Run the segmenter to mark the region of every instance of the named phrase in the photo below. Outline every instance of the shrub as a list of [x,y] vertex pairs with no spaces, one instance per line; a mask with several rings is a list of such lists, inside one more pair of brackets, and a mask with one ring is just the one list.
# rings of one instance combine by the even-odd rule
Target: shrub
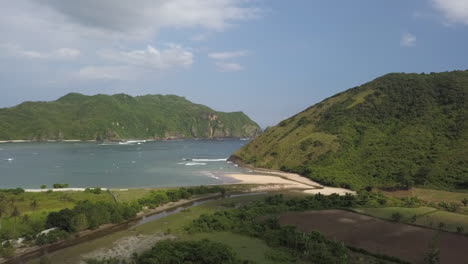
[[397,212],[393,213],[392,212],[391,219],[396,222],[400,222],[402,220],[402,216],[401,213]]
[[66,231],[59,229],[55,229],[57,230],[52,230],[45,234],[41,234],[37,236],[35,241],[36,245],[43,245],[57,242],[58,241],[66,239],[69,237],[69,233],[66,232]]
[[55,183],[54,185],[53,183],[53,188],[59,189],[60,188],[68,188],[69,186],[69,184],[63,184]]

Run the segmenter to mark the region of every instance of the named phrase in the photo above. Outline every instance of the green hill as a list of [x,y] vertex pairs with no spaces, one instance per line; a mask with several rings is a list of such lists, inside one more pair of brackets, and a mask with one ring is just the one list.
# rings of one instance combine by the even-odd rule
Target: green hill
[[52,102],[26,102],[14,107],[0,109],[0,140],[16,140],[20,139],[33,140],[65,140],[70,139],[93,140],[146,139],[204,138],[248,137],[252,137],[261,131],[258,125],[242,112],[228,113],[214,111],[208,107],[190,102],[184,98],[173,95],[149,95],[133,97],[125,94],[88,96],[76,93],[72,93]]
[[420,74],[388,74],[363,85],[338,94],[319,103],[269,129],[233,155],[232,159],[260,167],[276,169],[298,173],[328,185],[339,186],[357,189],[368,187],[378,187],[388,189],[405,189],[414,185],[445,189],[468,189],[468,70],[442,73]]

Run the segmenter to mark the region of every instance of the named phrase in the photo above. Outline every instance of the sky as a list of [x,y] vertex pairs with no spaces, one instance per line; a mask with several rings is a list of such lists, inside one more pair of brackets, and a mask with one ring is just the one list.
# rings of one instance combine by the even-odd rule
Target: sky
[[334,94],[359,85],[391,72],[436,72],[468,69],[468,0],[289,0],[59,0],[17,0],[0,2],[0,107],[10,107],[25,101],[52,101],[72,91],[90,95],[102,93],[108,94],[125,93],[132,95],[155,94],[175,94],[220,111],[243,111],[263,127],[271,126]]

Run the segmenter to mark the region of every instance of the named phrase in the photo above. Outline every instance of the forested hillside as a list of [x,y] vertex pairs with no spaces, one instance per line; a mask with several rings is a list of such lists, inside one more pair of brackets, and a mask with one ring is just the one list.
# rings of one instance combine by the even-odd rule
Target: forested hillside
[[423,74],[404,74],[396,73],[383,76],[361,86],[350,89],[325,100],[267,130],[261,135],[233,155],[232,159],[236,159],[255,166],[299,173],[325,184],[358,189],[369,187],[378,187],[390,189],[404,189],[415,185],[446,189],[468,189],[468,125],[466,121],[468,117],[468,71]]
[[195,104],[182,97],[171,95],[150,95],[133,97],[125,94],[88,96],[76,93],[72,93],[52,102],[26,102],[11,108],[0,109],[0,140],[63,140],[70,139],[93,140],[116,140],[133,138],[142,139],[210,138],[241,137],[252,137],[261,131],[258,125],[242,112],[229,113],[219,112],[203,105]]

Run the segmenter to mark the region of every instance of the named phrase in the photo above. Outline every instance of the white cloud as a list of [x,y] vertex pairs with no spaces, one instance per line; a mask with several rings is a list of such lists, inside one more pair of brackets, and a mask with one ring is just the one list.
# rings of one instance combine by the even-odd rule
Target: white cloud
[[199,42],[206,41],[208,38],[208,34],[204,33],[205,34],[198,34],[191,37],[190,40],[195,42]]
[[138,0],[131,1],[125,0],[86,0],[74,1],[52,0],[39,0],[38,3],[60,13],[70,23],[78,24],[85,27],[114,32],[119,32],[134,33],[147,35],[156,32],[162,28],[200,27],[217,30],[223,30],[237,22],[252,19],[260,16],[261,10],[250,5],[251,1],[241,0]]
[[20,57],[32,59],[72,59],[80,56],[80,50],[71,48],[61,48],[54,50],[45,52],[45,51],[28,50],[23,48],[18,45],[8,43],[6,44],[0,44],[0,48],[3,49],[3,53],[10,56]]
[[208,56],[212,59],[219,60],[223,60],[235,58],[244,56],[248,55],[248,51],[242,50],[237,51],[223,52],[209,53]]
[[400,43],[401,46],[407,47],[411,47],[416,45],[417,37],[410,33],[404,33],[401,38]]
[[235,72],[244,70],[244,68],[242,65],[235,63],[222,62],[218,62],[214,64],[216,65],[218,71],[223,72]]
[[443,13],[447,20],[451,23],[460,23],[468,25],[468,0],[431,0],[434,7]]
[[137,75],[132,68],[124,66],[87,66],[80,69],[77,75],[78,79],[89,80],[121,80],[123,81],[135,79]]
[[149,44],[145,50],[121,51],[107,50],[99,52],[99,55],[103,58],[112,61],[122,63],[133,66],[156,69],[168,69],[176,67],[190,67],[193,63],[193,54],[180,46],[176,45],[172,45],[167,49],[159,50],[150,45]]
[[81,52],[79,50],[70,48],[62,48],[55,51],[54,54],[55,55],[59,57],[66,58],[74,58],[79,56]]

